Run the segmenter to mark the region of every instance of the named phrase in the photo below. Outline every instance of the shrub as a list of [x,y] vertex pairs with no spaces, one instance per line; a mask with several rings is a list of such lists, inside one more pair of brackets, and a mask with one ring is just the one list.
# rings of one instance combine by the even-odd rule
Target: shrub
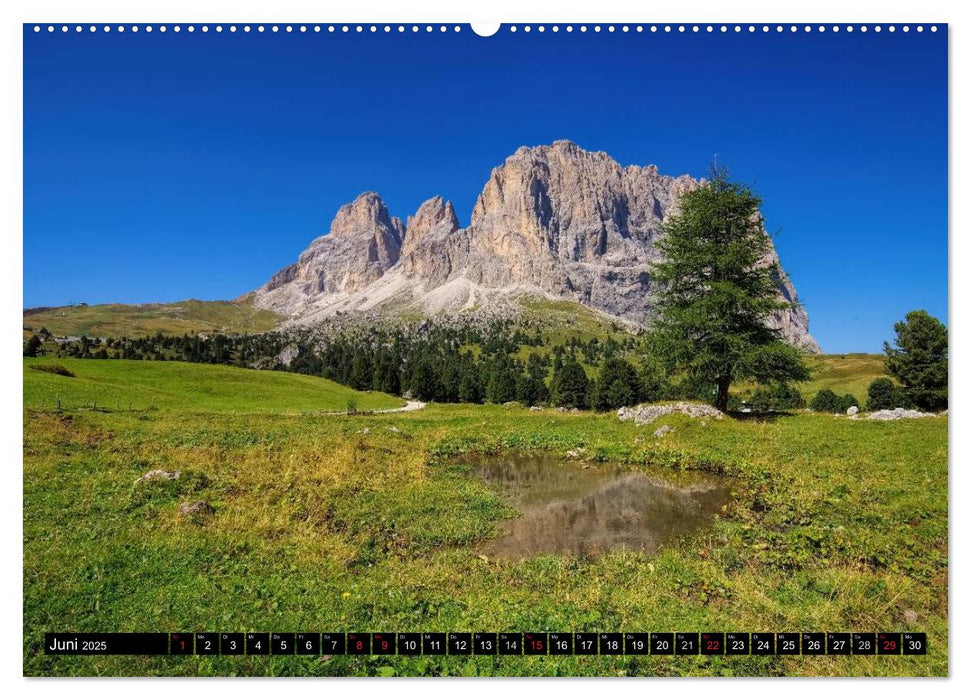
[[868,388],[868,395],[867,410],[872,411],[899,408],[910,408],[912,403],[905,389],[894,384],[889,378],[882,377],[872,381]]
[[792,385],[782,382],[774,385],[772,390],[773,408],[778,410],[805,408],[806,402],[800,391]]
[[860,407],[860,402],[853,395],[849,394],[845,394],[840,400],[839,408],[839,412],[843,413],[847,411],[852,406]]
[[38,335],[34,334],[25,342],[23,349],[23,357],[36,357],[42,348],[42,343]]
[[828,413],[837,413],[842,412],[841,406],[842,402],[840,398],[831,389],[821,389],[812,400],[810,407],[813,411]]
[[766,388],[758,387],[753,393],[748,402],[752,409],[758,411],[767,411],[772,409],[772,398],[770,393]]
[[759,387],[753,393],[749,403],[753,409],[760,411],[796,409],[805,407],[806,402],[799,390],[785,382],[779,382],[769,388]]

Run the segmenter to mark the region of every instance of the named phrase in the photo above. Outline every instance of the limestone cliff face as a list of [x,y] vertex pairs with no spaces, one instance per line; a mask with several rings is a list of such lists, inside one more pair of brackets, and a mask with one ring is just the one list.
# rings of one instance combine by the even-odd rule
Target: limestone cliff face
[[680,193],[699,184],[688,176],[672,177],[660,175],[654,166],[624,168],[603,152],[587,152],[569,141],[559,141],[550,146],[520,149],[493,171],[474,207],[470,229],[475,260],[467,275],[484,286],[496,286],[511,278],[518,284],[533,285],[550,294],[561,296],[643,324],[650,316],[650,306],[644,301],[651,290],[649,267],[658,257],[655,245],[663,218],[676,207]]
[[290,306],[299,307],[308,299],[361,290],[378,279],[398,261],[405,228],[399,218],[389,216],[386,205],[375,192],[365,192],[338,210],[328,234],[315,239],[301,255],[296,263],[277,272],[264,287],[257,291],[257,297],[269,302],[269,306],[284,309]]
[[438,287],[447,282],[457,265],[464,266],[467,260],[467,236],[460,229],[459,222],[451,202],[446,202],[438,195],[421,204],[415,214],[407,218],[405,242],[402,247],[400,265],[404,274],[421,282],[426,289]]
[[[652,315],[650,267],[660,257],[656,246],[664,219],[677,209],[680,195],[702,184],[687,175],[675,177],[660,174],[655,166],[621,166],[605,153],[586,151],[566,140],[550,145],[519,149],[493,170],[474,206],[469,227],[461,228],[452,204],[437,196],[425,201],[405,224],[389,215],[385,203],[374,193],[366,192],[337,212],[329,234],[315,240],[295,264],[283,269],[254,294],[256,303],[308,322],[327,314],[406,304],[427,311],[452,311],[504,297],[534,293],[571,300],[637,324],[649,324]],[[800,306],[779,314],[774,320],[790,341],[816,351],[820,350],[808,332],[808,317]],[[789,301],[798,302],[792,282],[783,272],[778,279],[780,294]]]

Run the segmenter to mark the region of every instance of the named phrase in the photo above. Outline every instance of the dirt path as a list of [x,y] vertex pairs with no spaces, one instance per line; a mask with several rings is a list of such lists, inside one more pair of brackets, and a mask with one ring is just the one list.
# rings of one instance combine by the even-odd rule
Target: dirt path
[[[360,411],[357,413],[368,414],[382,414],[408,412],[417,411],[423,409],[428,405],[424,402],[409,400],[406,405],[401,407],[388,409],[380,409],[369,411]],[[323,416],[344,416],[349,415],[349,411],[333,411],[315,414]]]
[[410,412],[424,409],[427,405],[425,402],[408,400],[405,406],[397,408],[387,409],[383,409],[372,411],[372,413],[379,414],[389,413]]

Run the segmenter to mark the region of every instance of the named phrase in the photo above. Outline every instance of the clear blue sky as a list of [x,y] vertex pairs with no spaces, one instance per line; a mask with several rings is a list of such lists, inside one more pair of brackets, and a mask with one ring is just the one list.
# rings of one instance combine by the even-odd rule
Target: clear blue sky
[[607,151],[623,164],[656,164],[663,173],[703,175],[713,155],[762,194],[769,228],[778,231],[776,247],[809,313],[811,332],[828,352],[877,351],[907,310],[920,307],[945,320],[947,315],[947,31],[917,33],[643,34],[502,32],[490,38],[461,34],[201,33],[35,33],[24,28],[24,306],[232,298],[257,287],[326,230],[337,208],[363,190],[377,190],[402,219],[434,193],[453,200],[463,226],[490,170],[518,147],[567,138],[588,149]]

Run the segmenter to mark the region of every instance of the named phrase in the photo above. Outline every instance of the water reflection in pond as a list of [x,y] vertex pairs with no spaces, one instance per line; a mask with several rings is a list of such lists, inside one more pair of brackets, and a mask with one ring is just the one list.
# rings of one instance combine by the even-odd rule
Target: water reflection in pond
[[619,549],[637,550],[650,552],[679,536],[708,525],[730,498],[730,486],[727,479],[696,474],[670,474],[664,479],[611,464],[587,464],[565,461],[543,454],[507,454],[499,457],[484,457],[473,462],[474,474],[495,487],[507,503],[521,513],[521,517],[501,522],[502,537],[482,543],[478,549],[487,556],[517,558],[552,553],[583,555]]

